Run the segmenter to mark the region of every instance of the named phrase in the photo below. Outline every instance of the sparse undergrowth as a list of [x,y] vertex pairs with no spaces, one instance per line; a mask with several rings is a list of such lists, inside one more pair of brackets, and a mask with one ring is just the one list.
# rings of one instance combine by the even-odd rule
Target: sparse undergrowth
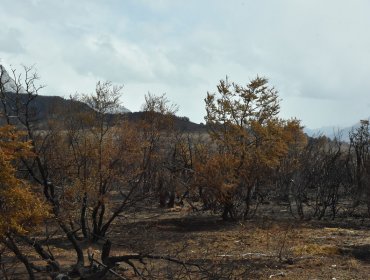
[[[121,217],[119,223],[110,234],[114,248],[111,256],[134,253],[170,256],[198,266],[188,267],[159,260],[146,260],[145,265],[135,260],[135,265],[143,276],[136,276],[130,266],[122,264],[112,270],[127,279],[281,279],[367,279],[370,272],[370,234],[367,227],[358,225],[356,221],[328,222],[298,222],[293,220],[260,218],[241,223],[221,221],[219,217],[207,214],[188,213],[183,210],[173,211],[153,208],[149,208],[128,217]],[[53,251],[61,260],[61,265],[67,267],[73,264],[71,257],[73,253],[68,246],[64,246],[55,240]],[[96,260],[100,259],[100,251],[95,249],[94,245],[85,244]],[[14,279],[28,278],[26,274],[15,274]],[[107,279],[123,279],[110,273]],[[8,265],[3,265],[4,269],[15,270]],[[39,275],[39,279],[49,279],[45,276]],[[4,260],[11,260],[4,256]]]

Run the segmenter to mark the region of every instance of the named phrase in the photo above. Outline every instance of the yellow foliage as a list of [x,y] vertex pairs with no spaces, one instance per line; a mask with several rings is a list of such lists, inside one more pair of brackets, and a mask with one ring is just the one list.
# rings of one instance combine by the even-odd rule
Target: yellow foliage
[[294,253],[297,255],[332,255],[339,254],[340,251],[338,247],[332,245],[306,244],[304,245],[296,246],[292,248]]
[[0,237],[10,232],[25,233],[40,222],[47,216],[48,208],[31,190],[29,185],[16,177],[16,170],[15,165],[20,157],[28,157],[32,155],[30,143],[21,141],[22,133],[17,131],[13,126],[4,126],[0,128]]

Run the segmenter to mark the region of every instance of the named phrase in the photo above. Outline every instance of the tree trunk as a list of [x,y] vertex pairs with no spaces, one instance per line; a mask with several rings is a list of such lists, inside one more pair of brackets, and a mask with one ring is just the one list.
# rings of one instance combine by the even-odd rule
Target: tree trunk
[[233,220],[235,219],[233,211],[233,204],[229,202],[227,203],[225,203],[223,212],[222,217],[224,221],[230,220],[229,219],[229,217],[232,221]]
[[245,220],[249,218],[249,214],[251,201],[252,191],[252,187],[248,187],[247,195],[245,199],[245,210],[243,218]]
[[36,279],[33,271],[32,266],[27,257],[21,253],[21,252],[17,246],[12,238],[8,235],[7,238],[2,240],[5,245],[14,253],[18,260],[22,262],[24,265],[28,273],[29,277],[30,280],[32,280]]
[[81,228],[84,238],[88,238],[88,233],[86,217],[87,203],[87,194],[85,191],[84,195],[81,209],[81,213],[80,218]]

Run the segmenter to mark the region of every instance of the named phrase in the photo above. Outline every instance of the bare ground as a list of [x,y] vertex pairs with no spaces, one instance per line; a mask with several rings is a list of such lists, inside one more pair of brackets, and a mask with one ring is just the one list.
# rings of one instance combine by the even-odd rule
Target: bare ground
[[[303,222],[288,218],[277,217],[273,219],[266,217],[258,218],[242,222],[224,222],[216,215],[189,213],[180,208],[172,210],[148,209],[132,218],[122,217],[123,224],[116,227],[112,234],[116,243],[115,251],[118,255],[121,250],[172,256],[202,265],[210,273],[194,276],[188,279],[196,279],[204,277],[210,279],[271,279],[275,278],[296,279],[370,279],[370,236],[368,220],[342,219],[335,221],[307,221]],[[159,279],[166,276],[160,273],[166,269],[166,264],[156,265],[161,268],[157,273]],[[171,280],[177,276],[175,272],[166,278]]]
[[[189,266],[185,267],[158,260],[146,262],[146,268],[138,262],[134,263],[147,279],[312,279],[370,279],[370,221],[366,219],[341,219],[334,221],[298,221],[288,217],[277,216],[273,218],[265,216],[242,222],[225,222],[212,213],[198,213],[190,212],[183,208],[168,209],[148,208],[137,212],[121,216],[109,234],[113,243],[112,254],[139,253],[173,257],[199,266]],[[55,238],[53,250],[64,266],[73,265],[73,254],[68,245]],[[115,271],[127,279],[139,279],[128,265],[121,264]],[[11,279],[26,279],[26,275],[17,273]],[[97,249],[96,245],[86,244],[86,248]],[[96,250],[95,256],[98,260],[100,251]],[[120,279],[111,274],[108,279]],[[45,276],[39,275],[40,279],[49,279]]]

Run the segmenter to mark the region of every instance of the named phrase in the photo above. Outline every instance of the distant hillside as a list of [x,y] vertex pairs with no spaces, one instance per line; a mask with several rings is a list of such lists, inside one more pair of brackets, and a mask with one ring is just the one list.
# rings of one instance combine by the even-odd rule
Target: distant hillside
[[[16,92],[17,90],[17,88],[16,84],[13,79],[6,70],[4,66],[0,64],[0,81],[4,92]],[[26,91],[22,88],[20,89],[18,89],[18,92],[24,92]]]
[[360,122],[357,123],[351,126],[342,128],[341,127],[329,126],[316,129],[314,129],[304,128],[305,133],[309,136],[313,137],[321,135],[323,135],[329,138],[333,139],[339,135],[342,141],[349,142],[349,134],[352,130],[357,128],[360,127]]
[[[204,132],[208,129],[205,125],[192,122],[187,117],[183,117],[175,116],[174,123],[174,127],[179,130],[183,131],[192,132]],[[132,121],[136,122],[143,119],[145,116],[146,112],[132,112],[134,113],[129,113],[125,114],[125,117],[130,121]]]
[[[58,96],[44,96],[40,95],[30,101],[28,106],[29,110],[30,118],[32,121],[36,121],[41,123],[46,121],[54,116],[58,114],[62,114],[64,109],[69,107],[71,102],[72,102],[76,110],[85,111],[91,110],[85,103],[77,101],[68,100]],[[24,110],[24,106],[15,106],[15,104],[25,104],[29,97],[25,94],[18,94],[7,92],[6,95],[6,109],[9,115],[18,115],[17,110]],[[1,113],[3,110],[3,106],[1,106],[0,111]]]
[[[40,95],[30,101],[28,106],[30,117],[41,129],[50,119],[62,119],[67,110],[82,112],[88,112],[93,110],[86,104],[82,102],[63,98],[59,96],[50,96]],[[23,88],[17,89],[17,85],[4,67],[0,64],[0,83],[3,87],[2,91],[6,96],[6,109],[9,115],[15,116],[23,112],[17,112],[21,107],[16,108],[15,104],[25,104],[28,100],[28,96],[24,93],[26,92]],[[119,106],[115,111],[110,111],[107,115],[107,120],[111,119],[112,116],[120,116],[134,122],[143,119],[145,116],[145,112],[132,112],[123,106]],[[207,127],[189,121],[188,117],[179,117],[175,116],[175,128],[184,131],[205,131]],[[0,113],[4,110],[3,106],[0,106]],[[10,118],[16,124],[16,118]],[[0,123],[5,121],[0,118]],[[19,94],[15,94],[18,90]]]
[[[57,96],[49,96],[39,95],[29,103],[31,120],[37,122],[39,127],[43,127],[49,119],[62,119],[67,109],[82,112],[83,111],[89,112],[93,110],[86,104],[79,101],[67,99]],[[175,128],[184,131],[206,131],[206,126],[198,124],[189,121],[188,117],[181,117],[175,116]],[[134,122],[138,121],[144,118],[146,112],[135,112],[133,113],[122,106],[115,112],[111,112],[107,115],[109,120],[111,117],[116,116],[122,117]],[[12,115],[16,115],[15,106],[16,102],[25,103],[27,100],[27,94],[22,94],[7,93],[7,99],[11,101],[7,103],[7,111]],[[3,109],[0,106],[0,113]]]

